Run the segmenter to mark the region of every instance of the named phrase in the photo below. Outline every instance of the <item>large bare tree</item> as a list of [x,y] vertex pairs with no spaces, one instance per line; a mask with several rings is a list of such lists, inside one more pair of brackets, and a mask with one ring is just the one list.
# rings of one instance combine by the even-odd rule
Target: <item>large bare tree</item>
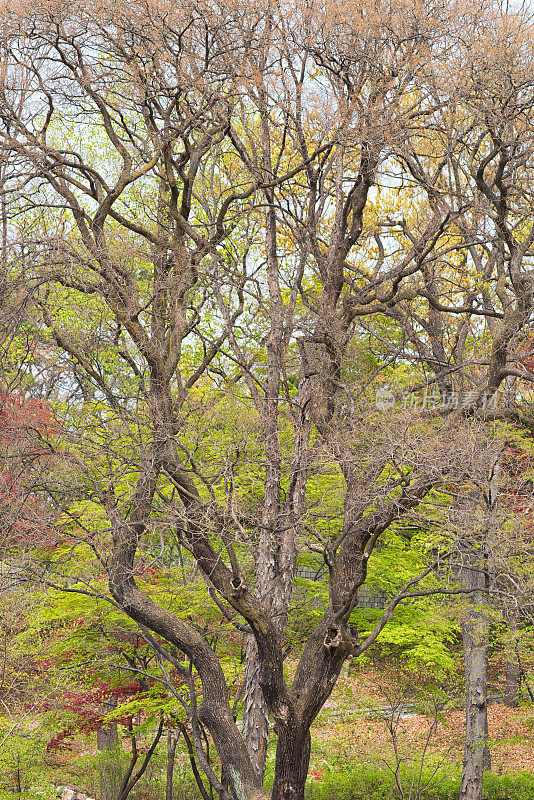
[[[60,363],[46,387],[63,406],[57,475],[47,483],[48,495],[73,517],[68,555],[55,562],[55,582],[72,591],[73,554],[89,551],[108,576],[109,599],[139,624],[161,659],[162,675],[171,663],[191,691],[186,706],[198,760],[220,797],[265,798],[262,780],[270,714],[278,737],[273,800],[301,800],[309,762],[311,724],[332,690],[347,657],[360,655],[374,642],[400,600],[437,590],[399,582],[379,624],[362,642],[349,622],[379,536],[426,499],[436,486],[486,474],[489,462],[474,445],[481,422],[465,421],[466,413],[421,422],[402,412],[396,421],[367,406],[374,380],[387,365],[420,359],[444,395],[457,387],[450,375],[478,376],[473,412],[517,369],[509,364],[508,347],[530,319],[530,294],[517,261],[530,258],[530,231],[517,242],[515,208],[507,207],[508,140],[477,132],[487,117],[451,78],[445,62],[478,32],[479,12],[458,16],[458,31],[443,27],[444,4],[413,8],[385,4],[283,8],[275,4],[229,4],[59,4],[45,1],[36,9],[6,8],[2,31],[1,119],[4,160],[2,192],[6,195],[4,260],[7,272],[19,276],[16,300],[27,308],[26,325],[41,327],[35,363]],[[173,535],[194,560],[221,615],[248,637],[243,730],[237,728],[222,667],[212,646],[190,620],[155,601],[138,579],[149,561],[151,539]],[[321,619],[308,639],[291,682],[284,677],[284,635],[299,547],[320,553],[328,567],[330,596]],[[331,473],[331,496],[319,509],[337,520],[329,536],[310,508],[310,479]],[[474,319],[487,319],[493,342],[490,355],[463,357]],[[208,447],[209,425],[232,412],[241,423],[232,446]],[[209,731],[224,769],[216,776],[203,752],[200,724]],[[444,314],[458,322],[452,363],[444,343]],[[254,459],[260,466],[260,492],[239,488]],[[200,704],[195,683],[178,654],[187,655],[203,687]],[[383,354],[371,366],[365,355],[368,336]],[[95,592],[83,570],[75,590]],[[521,170],[529,170],[531,151],[523,150]],[[493,84],[479,88],[489,106]],[[397,199],[409,196],[410,214]]]

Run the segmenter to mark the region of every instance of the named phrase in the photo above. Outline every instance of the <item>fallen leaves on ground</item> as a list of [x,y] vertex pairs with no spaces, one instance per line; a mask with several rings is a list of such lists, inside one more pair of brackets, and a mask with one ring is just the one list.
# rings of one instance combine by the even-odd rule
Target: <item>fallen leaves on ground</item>
[[[381,718],[371,709],[386,706],[400,698],[398,687],[371,669],[354,676],[346,676],[341,679],[314,726],[314,761],[340,763],[367,761],[377,765],[394,759],[393,737],[386,720]],[[534,773],[534,705],[528,704],[512,710],[501,704],[489,706],[488,721],[493,770],[497,772],[526,770]],[[436,728],[429,740],[425,759],[435,764],[443,758],[449,763],[462,764],[465,728],[465,710],[456,708],[449,708],[440,713]],[[418,760],[424,748],[433,722],[433,715],[418,714],[400,720],[396,730],[398,750],[401,758]],[[403,702],[409,702],[410,698],[406,696]]]

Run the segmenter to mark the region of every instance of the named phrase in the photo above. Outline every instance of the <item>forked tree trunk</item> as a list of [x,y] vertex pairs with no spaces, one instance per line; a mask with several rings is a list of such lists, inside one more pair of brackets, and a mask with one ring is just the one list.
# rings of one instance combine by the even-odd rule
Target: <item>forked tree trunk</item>
[[[257,644],[251,635],[247,641],[245,665],[243,707],[243,738],[250,756],[255,773],[262,780],[264,775],[269,737],[269,714],[266,701],[259,683],[259,673],[260,669]],[[283,570],[276,583],[271,589],[269,599],[269,607],[273,622],[280,636],[282,636],[291,597],[292,582],[296,559],[296,549],[294,554],[292,542],[285,541],[284,551],[288,562],[282,564]],[[292,532],[286,532],[286,540],[290,538]]]

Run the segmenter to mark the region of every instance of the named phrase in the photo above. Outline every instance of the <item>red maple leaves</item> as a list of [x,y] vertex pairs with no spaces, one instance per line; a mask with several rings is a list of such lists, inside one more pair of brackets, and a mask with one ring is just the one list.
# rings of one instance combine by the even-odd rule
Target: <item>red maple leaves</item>
[[[132,699],[145,690],[139,681],[133,681],[118,687],[100,686],[84,693],[80,693],[73,691],[64,691],[62,695],[53,705],[45,703],[41,706],[43,712],[59,708],[74,715],[74,720],[51,739],[47,745],[47,752],[56,752],[62,749],[69,748],[74,737],[80,734],[88,734],[99,730],[105,726],[104,718],[105,714],[102,710],[102,705],[109,705],[112,700],[116,701],[120,699]],[[117,720],[118,724],[128,725],[132,716],[125,716],[124,719]]]

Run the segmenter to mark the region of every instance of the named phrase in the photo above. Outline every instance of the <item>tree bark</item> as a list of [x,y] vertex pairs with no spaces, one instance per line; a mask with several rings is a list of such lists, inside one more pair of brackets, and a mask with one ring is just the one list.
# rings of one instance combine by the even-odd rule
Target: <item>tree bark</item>
[[175,756],[178,739],[178,735],[169,728],[167,734],[167,756],[166,779],[166,783],[165,800],[172,800],[173,796],[173,778],[174,772]]
[[259,685],[258,677],[260,669],[257,646],[254,639],[251,635],[247,641],[244,679],[245,683],[243,702],[243,738],[245,742],[255,771],[259,778],[263,778],[266,760],[268,737],[268,712],[263,693]]
[[309,764],[311,740],[309,728],[302,729],[294,725],[290,724],[277,728],[278,740],[277,744],[275,777],[271,800],[304,800],[304,793]]
[[[491,769],[491,757],[488,745],[487,694],[487,656],[489,632],[489,620],[485,606],[485,599],[481,593],[475,593],[469,603],[469,608],[462,626],[466,693],[466,729],[462,779],[460,793],[460,800],[482,800],[482,789],[483,771]],[[483,571],[472,568],[463,570],[462,580],[463,588],[473,588],[485,579]]]
[[[97,747],[100,757],[100,788],[101,800],[116,800],[121,783],[121,770],[119,758],[119,739],[117,722],[97,730]],[[116,698],[111,698],[98,709],[102,715],[109,713],[115,709],[117,705]]]
[[519,706],[520,694],[521,668],[514,653],[505,664],[505,682],[504,705],[510,708],[515,708]]

